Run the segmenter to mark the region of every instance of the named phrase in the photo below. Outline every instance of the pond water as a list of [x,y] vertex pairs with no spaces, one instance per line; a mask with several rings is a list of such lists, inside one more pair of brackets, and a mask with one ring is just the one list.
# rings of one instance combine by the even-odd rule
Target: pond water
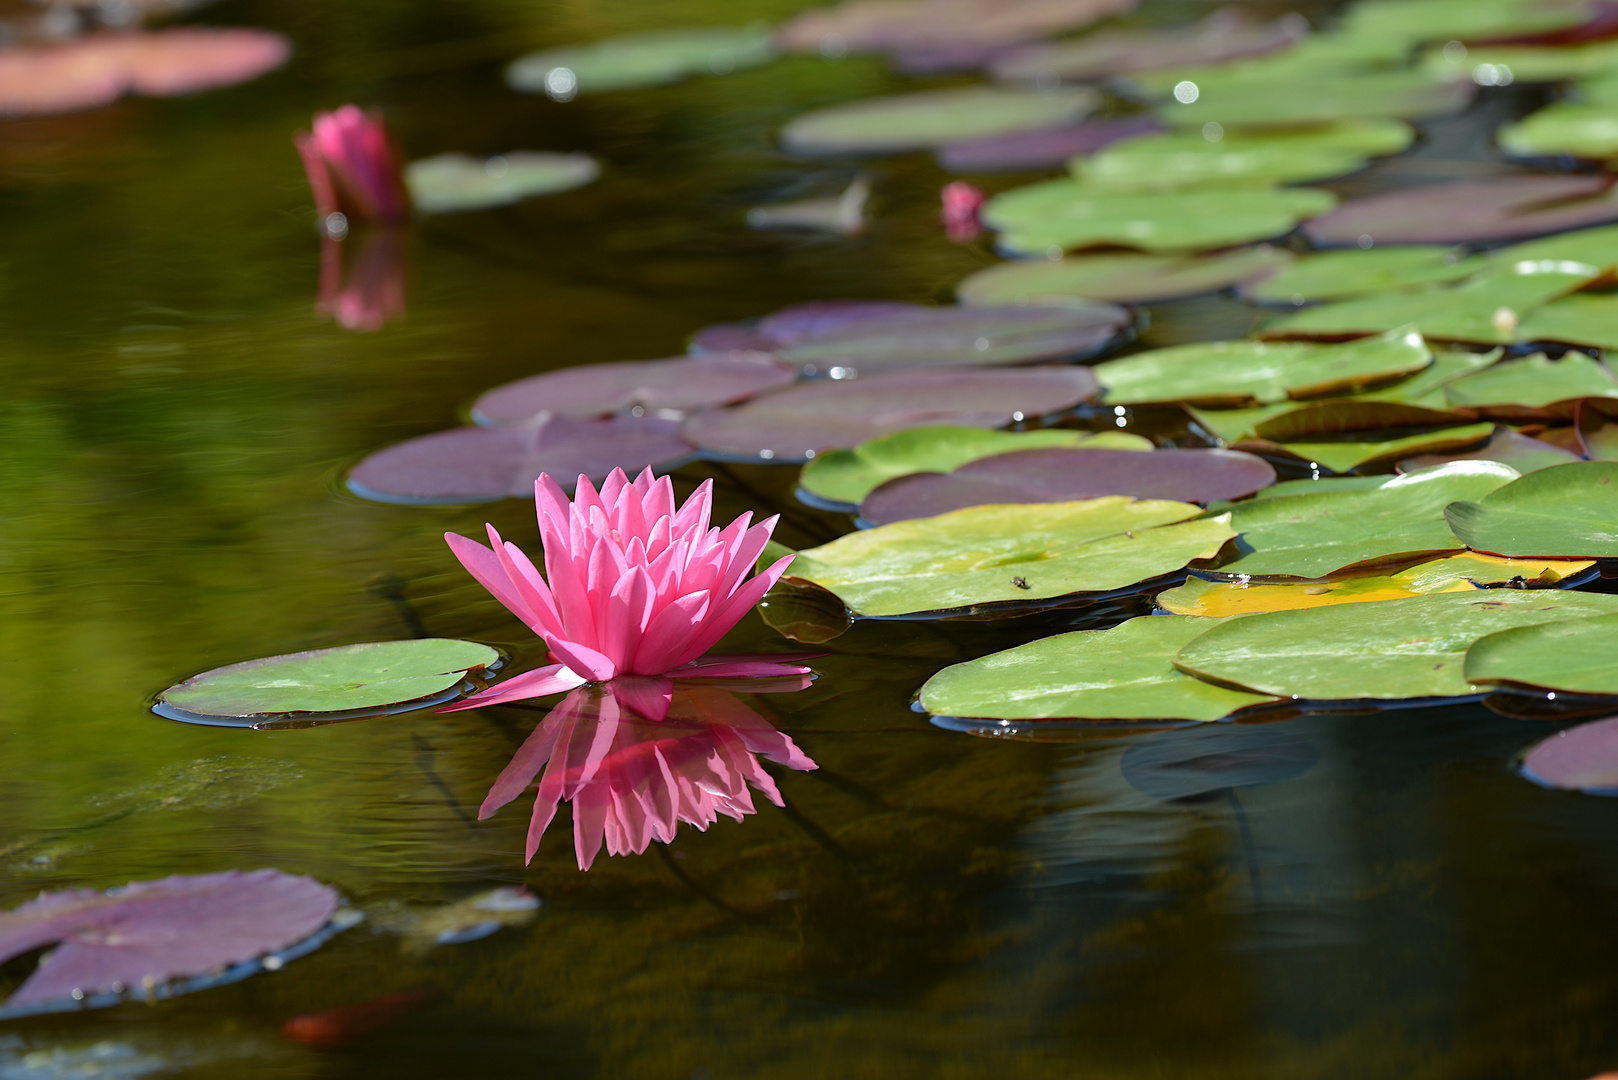
[[[876,59],[789,58],[755,71],[561,103],[504,89],[499,66],[517,52],[648,27],[784,18],[793,1],[660,0],[334,4],[233,0],[207,10],[211,22],[272,27],[296,41],[294,62],[257,82],[208,94],[7,123],[0,133],[0,493],[0,807],[0,910],[52,889],[260,866],[316,877],[368,912],[448,904],[495,887],[524,885],[543,901],[537,920],[471,943],[410,950],[376,918],[281,972],[173,1001],[0,1025],[0,1076],[627,1077],[1582,1077],[1618,1063],[1618,802],[1542,790],[1511,773],[1508,759],[1552,729],[1471,706],[1304,717],[1282,725],[989,740],[934,725],[909,702],[939,668],[1053,632],[1060,616],[1000,623],[864,623],[829,644],[812,689],[751,699],[820,769],[770,768],[785,803],[578,870],[566,805],[526,867],[527,797],[479,824],[475,809],[539,714],[498,708],[285,731],[214,730],[154,718],[150,696],[194,672],[257,656],[422,634],[490,642],[528,669],[544,649],[453,562],[442,532],[476,534],[486,519],[536,551],[528,503],[423,508],[369,504],[341,490],[343,472],[372,449],[458,423],[478,392],[527,374],[581,363],[677,355],[695,328],[826,296],[945,302],[961,276],[996,261],[988,246],[949,244],[936,219],[943,174],[926,154],[868,160],[791,158],[773,134],[804,108],[915,87]],[[587,150],[605,165],[593,186],[495,211],[422,220],[408,231],[408,312],[378,333],[348,333],[314,311],[321,250],[291,133],[345,100],[382,107],[409,153]],[[1462,118],[1429,125],[1420,148],[1330,187],[1344,195],[1497,172],[1488,133],[1543,103],[1537,89],[1489,91]],[[849,530],[848,517],[806,509],[792,497],[795,468],[697,464],[673,473],[682,496],[713,475],[720,521],[747,510],[783,513],[780,541],[807,547]],[[875,187],[870,228],[859,238],[748,229],[747,207],[840,190],[862,171]],[[1142,346],[1246,335],[1254,309],[1220,297],[1152,307]],[[285,1020],[417,989],[395,1023],[324,1049],[283,1036]],[[1153,785],[1152,762],[1201,757],[1282,761],[1231,787]],[[781,651],[783,640],[753,613],[726,641],[727,651]],[[1202,4],[1151,0],[1133,21],[1171,24],[1203,15]]]

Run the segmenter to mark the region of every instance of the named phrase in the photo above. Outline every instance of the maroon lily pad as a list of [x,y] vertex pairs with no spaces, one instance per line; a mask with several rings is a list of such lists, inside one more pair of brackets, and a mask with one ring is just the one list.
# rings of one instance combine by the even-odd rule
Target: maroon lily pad
[[1133,116],[1088,120],[1075,124],[963,140],[944,146],[937,155],[941,167],[956,173],[1040,170],[1064,166],[1071,157],[1091,154],[1121,139],[1168,130],[1162,120],[1152,113]]
[[1548,787],[1583,791],[1591,794],[1618,795],[1618,717],[1610,717],[1570,728],[1539,742],[1527,752],[1522,763],[1522,771],[1529,779]]
[[786,22],[778,31],[778,41],[787,50],[837,56],[850,52],[898,52],[961,45],[1013,44],[1087,26],[1102,19],[1131,10],[1138,0],[846,0],[836,6],[806,10]]
[[883,434],[921,425],[956,424],[992,428],[1032,417],[1065,411],[1099,392],[1089,368],[1060,366],[1010,370],[955,369],[910,371],[868,376],[852,381],[822,381],[803,384],[726,409],[699,413],[687,419],[682,430],[687,439],[713,454],[754,459],[801,462],[826,449],[851,446]]
[[84,889],[47,893],[0,916],[0,963],[51,943],[57,946],[6,1003],[8,1007],[35,1005],[58,999],[72,1000],[160,984],[173,979],[197,976],[283,949],[315,933],[330,920],[339,905],[336,891],[312,879],[269,870],[239,871],[138,882],[106,892]]
[[994,78],[1011,81],[1068,80],[1092,80],[1145,71],[1223,63],[1276,51],[1300,40],[1310,32],[1307,20],[1293,13],[1270,22],[1258,22],[1236,9],[1223,9],[1190,27],[1098,31],[1074,40],[1027,45],[996,57],[989,70]]
[[949,473],[919,472],[891,480],[874,489],[860,505],[860,518],[874,525],[931,516],[966,507],[1004,503],[1045,503],[1119,495],[1200,503],[1242,497],[1274,483],[1277,475],[1269,463],[1254,455],[1223,449],[1159,449],[1148,452],[1073,448],[1040,448],[1000,454],[968,463]]
[[691,351],[703,355],[733,351],[770,351],[866,321],[886,319],[928,310],[921,305],[890,301],[846,300],[821,300],[792,305],[752,322],[713,324],[698,331],[691,340]]
[[15,116],[70,112],[107,105],[128,93],[164,97],[227,86],[253,79],[284,64],[292,52],[289,42],[279,34],[251,28],[175,27],[158,31],[97,34],[71,42],[0,50],[0,113]]
[[1570,230],[1618,219],[1618,192],[1610,175],[1523,174],[1482,180],[1427,185],[1349,200],[1332,211],[1305,224],[1302,229],[1311,241],[1324,245],[1446,244],[1511,240]]
[[469,427],[438,432],[388,447],[365,458],[349,473],[348,488],[361,497],[386,502],[423,504],[491,501],[509,497],[532,498],[533,484],[541,472],[548,472],[566,485],[582,473],[598,484],[616,467],[634,475],[647,466],[663,470],[690,456],[692,448],[680,435],[678,421],[650,417],[620,416],[603,419],[584,419],[543,414],[523,424],[494,428]]
[[810,336],[778,350],[784,359],[801,365],[806,374],[827,373],[836,379],[901,368],[1016,365],[1056,359],[1078,359],[1093,356],[1120,342],[1132,326],[1133,317],[1127,309],[1106,301],[1074,300],[1059,307],[937,307],[899,314],[888,319],[870,318]]
[[596,416],[636,407],[649,411],[678,411],[729,404],[791,384],[798,377],[794,367],[776,361],[771,354],[752,351],[736,351],[658,360],[592,364],[543,373],[497,387],[479,396],[472,408],[474,421],[485,426],[505,426],[531,420],[543,412],[575,416]]

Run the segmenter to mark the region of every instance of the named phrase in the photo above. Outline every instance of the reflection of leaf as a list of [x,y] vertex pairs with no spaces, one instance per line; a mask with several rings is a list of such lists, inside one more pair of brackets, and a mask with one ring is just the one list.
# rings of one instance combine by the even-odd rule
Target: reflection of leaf
[[921,690],[920,705],[937,715],[999,719],[1155,719],[1216,720],[1240,708],[1274,699],[1212,685],[1175,670],[1172,661],[1177,652],[1189,641],[1214,625],[1216,621],[1175,616],[1148,616],[1129,620],[1112,629],[1063,634],[948,668],[933,676]]
[[885,617],[945,611],[985,604],[1045,600],[1072,594],[1120,589],[1183,568],[1189,561],[1213,557],[1232,533],[1221,516],[1189,521],[1198,508],[1184,503],[1109,497],[1082,501],[1015,506],[974,507],[934,517],[900,522],[849,535],[799,554],[790,573],[836,593],[857,616]]
[[1471,501],[1455,501],[1444,512],[1456,536],[1476,550],[1511,556],[1581,558],[1618,558],[1618,462],[1575,462],[1536,471]]
[[1176,657],[1176,666],[1197,676],[1269,694],[1318,700],[1458,697],[1480,692],[1464,675],[1464,654],[1473,641],[1501,630],[1618,612],[1618,597],[1573,591],[1500,589],[1481,592],[1437,593],[1364,605],[1341,605],[1256,615],[1224,621],[1187,645]]

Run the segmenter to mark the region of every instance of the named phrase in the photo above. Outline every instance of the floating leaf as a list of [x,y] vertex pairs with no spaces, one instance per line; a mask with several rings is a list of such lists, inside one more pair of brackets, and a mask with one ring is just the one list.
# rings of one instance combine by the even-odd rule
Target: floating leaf
[[1457,460],[1490,460],[1510,466],[1520,474],[1524,474],[1579,459],[1578,455],[1546,442],[1523,435],[1504,425],[1496,425],[1487,444],[1469,452],[1455,453],[1429,453],[1402,460],[1398,464],[1399,472],[1410,473]]
[[619,36],[589,44],[526,54],[506,68],[506,81],[513,89],[531,93],[545,93],[559,100],[570,100],[576,94],[669,85],[691,75],[717,75],[768,64],[776,55],[773,31],[764,23],[742,28],[706,27],[650,31]]
[[879,52],[1011,44],[1040,38],[1066,30],[1077,30],[1109,16],[1132,10],[1135,0],[893,0],[846,0],[834,6],[803,11],[780,27],[779,35],[783,48],[835,57],[851,52]]
[[1483,692],[1464,677],[1466,649],[1481,637],[1511,628],[1618,612],[1618,596],[1571,591],[1498,589],[1483,592],[1437,593],[1364,605],[1343,605],[1263,614],[1222,621],[1182,649],[1175,662],[1179,668],[1202,678],[1275,696],[1320,700],[1454,698]]
[[555,153],[517,150],[481,160],[461,153],[447,153],[411,162],[405,167],[405,179],[414,207],[431,214],[472,211],[513,204],[527,198],[571,190],[588,184],[599,176],[600,165],[586,153]]
[[292,47],[284,36],[260,29],[182,26],[157,30],[99,34],[59,44],[0,49],[0,115],[21,116],[64,113],[108,105],[128,93],[160,98],[228,86],[254,79],[287,63]]
[[1483,423],[1445,428],[1389,439],[1348,439],[1330,442],[1300,442],[1272,443],[1261,440],[1236,444],[1241,448],[1256,452],[1281,453],[1322,466],[1334,472],[1347,472],[1365,465],[1425,453],[1436,454],[1472,446],[1492,435],[1492,423]]
[[1356,198],[1306,224],[1303,231],[1313,243],[1335,245],[1374,244],[1436,244],[1471,243],[1520,239],[1618,219],[1618,194],[1608,176],[1526,174],[1419,186]]
[[1000,56],[990,66],[990,75],[1004,81],[1095,80],[1150,70],[1198,64],[1215,64],[1269,53],[1300,41],[1309,31],[1307,20],[1293,14],[1268,22],[1253,21],[1237,9],[1221,9],[1195,25],[1182,27],[1100,30],[1072,40],[1027,45]]
[[316,935],[338,910],[337,892],[309,878],[266,869],[250,872],[238,871],[137,882],[106,892],[83,889],[46,893],[0,916],[0,963],[55,942],[56,947],[6,1003],[5,1015],[72,1010],[94,1005],[108,1005],[139,996],[166,997],[202,986],[163,986],[171,980],[207,975],[205,986],[236,980],[260,970],[265,954],[276,954]]
[[1105,391],[1104,401],[1111,406],[1176,401],[1203,404],[1233,404],[1253,401],[1275,403],[1291,398],[1316,397],[1410,374],[1430,366],[1433,357],[1419,334],[1397,329],[1382,336],[1335,346],[1247,341],[1194,343],[1150,351],[1097,365],[1093,370]]
[[1317,77],[1286,81],[1234,79],[1189,84],[1193,89],[1180,92],[1175,99],[1159,107],[1159,114],[1174,127],[1199,127],[1215,122],[1227,128],[1262,125],[1287,126],[1317,124],[1362,118],[1393,117],[1408,119],[1429,119],[1461,112],[1478,89],[1470,80],[1439,80],[1418,72],[1390,71],[1347,74],[1324,73]]
[[583,416],[598,415],[635,407],[653,411],[670,410],[681,411],[731,403],[796,382],[797,369],[777,362],[768,354],[742,351],[658,360],[582,365],[539,374],[495,388],[482,394],[472,405],[473,418],[481,425],[498,426],[521,423],[546,412]]
[[1581,4],[1548,4],[1535,0],[1363,0],[1345,13],[1345,31],[1359,35],[1385,37],[1409,42],[1454,39],[1469,41],[1567,29],[1578,25],[1589,16]]
[[1021,449],[968,462],[949,472],[920,472],[890,480],[871,492],[860,505],[860,518],[875,525],[931,516],[972,506],[1061,502],[1112,495],[1202,503],[1247,495],[1275,481],[1275,469],[1261,458],[1225,449],[1159,449],[1148,452],[1083,448]]
[[692,446],[679,434],[679,422],[649,417],[618,416],[606,419],[582,419],[552,415],[500,428],[461,428],[438,432],[388,447],[365,458],[349,472],[348,488],[359,496],[380,501],[418,504],[490,501],[506,498],[532,498],[533,482],[542,471],[567,481],[583,473],[599,484],[615,467],[633,473],[648,466],[667,470],[692,454]]
[[1561,101],[1553,104],[1517,122],[1505,125],[1498,131],[1497,138],[1501,149],[1514,156],[1533,157],[1566,155],[1601,160],[1618,156],[1618,109],[1609,104],[1598,105]]
[[1119,590],[1182,568],[1193,559],[1211,558],[1234,533],[1219,516],[1189,521],[1198,509],[1190,504],[1110,497],[1065,503],[970,508],[931,518],[905,521],[848,535],[797,555],[789,574],[836,593],[857,617],[888,617],[947,612],[990,604],[1047,600],[1074,594]]
[[750,227],[757,229],[805,229],[850,236],[859,235],[865,228],[865,207],[871,192],[870,181],[859,176],[839,195],[798,200],[755,207],[747,211],[746,220]]
[[1560,297],[1532,311],[1523,320],[1518,334],[1525,340],[1553,342],[1600,347],[1604,349],[1618,349],[1618,296],[1608,293],[1575,293]]
[[1316,583],[1255,583],[1238,580],[1211,580],[1193,575],[1184,584],[1157,595],[1156,606],[1175,614],[1221,618],[1237,615],[1399,599],[1435,592],[1468,592],[1487,586],[1515,582],[1550,587],[1592,567],[1592,562],[1516,560],[1467,552],[1419,564],[1391,575],[1373,572],[1337,576]]
[[751,322],[714,324],[698,331],[692,338],[691,351],[701,354],[743,350],[768,351],[810,340],[819,335],[840,333],[866,320],[881,323],[905,316],[924,317],[920,313],[931,310],[921,305],[889,301],[847,300],[810,301],[790,306]]
[[1618,398],[1618,382],[1605,365],[1582,353],[1571,351],[1559,360],[1550,360],[1544,353],[1503,361],[1483,371],[1458,379],[1445,387],[1444,392],[1450,404],[1490,415],[1510,415],[1529,414],[1555,403],[1593,397]]
[[1069,180],[1055,180],[1013,189],[986,202],[981,219],[1002,234],[1001,243],[1009,252],[1031,254],[1102,244],[1114,244],[1151,251],[1206,250],[1275,237],[1289,232],[1298,222],[1330,210],[1337,202],[1331,193],[1314,189],[1236,189],[1148,194],[1126,194],[1098,191]]
[[[1318,493],[1257,500],[1230,507],[1231,525],[1240,532],[1241,558],[1221,568],[1224,573],[1318,578],[1358,564],[1401,558],[1413,562],[1422,555],[1457,550],[1467,545],[1453,535],[1445,520],[1444,507],[1458,500],[1477,498],[1516,478],[1515,470],[1489,461],[1464,461],[1384,482],[1376,488],[1361,490],[1328,490]],[[1525,552],[1496,552],[1500,554],[1541,554]]]
[[1123,138],[1164,130],[1165,126],[1157,117],[1148,114],[1087,120],[1076,124],[987,136],[948,143],[939,150],[938,159],[942,167],[956,173],[974,173],[1008,171],[1031,171],[1061,167],[1075,156],[1091,153]]
[[1615,696],[1618,690],[1618,616],[1608,615],[1501,631],[1478,640],[1466,651],[1465,678],[1476,683],[1510,683],[1569,693]]
[[1008,370],[909,371],[863,377],[857,380],[806,383],[726,409],[700,413],[685,420],[683,434],[704,449],[721,454],[781,461],[806,461],[825,449],[854,446],[881,435],[913,427],[948,424],[993,428],[1023,419],[1065,411],[1096,394],[1095,380],[1088,368],[1065,366]]
[[1253,438],[1284,444],[1305,442],[1325,436],[1346,435],[1364,439],[1393,428],[1458,426],[1475,420],[1474,416],[1393,401],[1377,400],[1368,395],[1324,399],[1298,405],[1280,414],[1261,418],[1251,425]]
[[1470,548],[1499,555],[1521,557],[1606,558],[1618,556],[1618,462],[1577,462],[1538,470],[1488,493],[1462,497],[1444,510],[1451,530]]
[[1236,710],[1274,699],[1214,685],[1181,673],[1173,665],[1173,657],[1188,642],[1215,624],[1213,620],[1171,616],[1133,618],[1110,630],[1070,632],[943,669],[926,682],[920,693],[920,706],[936,715],[1014,720],[1035,719],[1216,720]]
[[234,664],[204,672],[162,692],[158,701],[197,716],[231,718],[253,717],[274,714],[343,712],[384,707],[435,697],[458,686],[470,671],[496,666],[500,655],[490,647],[467,641],[430,638],[404,641],[371,642],[276,656]]
[[1074,301],[1059,308],[979,307],[920,308],[883,317],[869,317],[800,337],[798,341],[776,347],[779,356],[804,368],[806,374],[826,373],[836,380],[904,368],[978,367],[1091,357],[1117,343],[1134,322],[1127,309],[1102,301]]
[[1264,245],[1207,255],[1108,254],[1000,263],[969,275],[956,286],[959,302],[969,306],[1059,306],[1088,298],[1118,302],[1162,301],[1216,291],[1244,281],[1260,278],[1285,268],[1293,257],[1288,251]]
[[1159,800],[1189,799],[1238,788],[1280,783],[1305,773],[1317,764],[1321,754],[1312,744],[1296,736],[1272,728],[1222,725],[1162,732],[1133,744],[1119,760],[1120,772],[1132,787]]
[[1541,306],[1588,283],[1600,273],[1596,268],[1561,262],[1522,263],[1503,273],[1475,278],[1454,288],[1367,296],[1312,308],[1268,323],[1261,332],[1262,337],[1350,337],[1413,325],[1428,339],[1489,344],[1513,344],[1521,340],[1534,340]]
[[1145,437],[1121,432],[1091,432],[1059,428],[1009,432],[959,426],[935,425],[916,427],[871,439],[851,448],[833,450],[816,457],[805,466],[799,480],[800,494],[825,507],[853,511],[875,487],[895,478],[918,472],[946,472],[975,460],[1014,451],[1048,447],[1085,447],[1114,450],[1151,451],[1154,445]]
[[1538,743],[1527,752],[1522,763],[1523,773],[1528,779],[1547,787],[1581,791],[1597,795],[1618,795],[1618,716],[1579,725],[1560,732]]
[[1472,274],[1485,264],[1484,257],[1464,255],[1460,250],[1438,247],[1378,247],[1366,250],[1355,248],[1301,256],[1274,274],[1243,283],[1239,291],[1244,298],[1254,302],[1302,304],[1419,287],[1459,280]]
[[1040,91],[1027,91],[985,86],[970,86],[877,98],[818,109],[795,118],[782,129],[781,138],[787,150],[803,153],[888,153],[939,147],[960,140],[1068,124],[1093,111],[1099,96],[1089,88],[1069,88]]
[[1168,132],[1123,140],[1093,155],[1072,162],[1075,179],[1097,190],[1136,191],[1263,183],[1286,183],[1328,179],[1358,170],[1372,157],[1397,153],[1407,148],[1415,137],[1414,129],[1400,121],[1380,117],[1266,132],[1220,132],[1217,139],[1209,139],[1209,132]]

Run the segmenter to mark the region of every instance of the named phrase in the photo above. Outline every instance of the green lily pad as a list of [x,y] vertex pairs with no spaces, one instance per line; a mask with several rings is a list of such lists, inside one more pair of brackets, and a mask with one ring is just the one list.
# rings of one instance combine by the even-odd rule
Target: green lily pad
[[1223,517],[1207,516],[1192,520],[1200,511],[1193,504],[1113,496],[1072,502],[967,508],[934,517],[903,521],[852,534],[798,554],[789,575],[836,593],[856,616],[873,617],[943,614],[984,605],[1047,600],[1070,595],[1119,590],[1182,568],[1193,560],[1212,558],[1234,534]]
[[1338,345],[1244,341],[1194,343],[1150,351],[1096,365],[1093,370],[1104,391],[1104,403],[1112,405],[1178,402],[1205,404],[1275,403],[1291,398],[1317,397],[1414,373],[1432,364],[1432,355],[1420,335],[1406,328],[1379,336]]
[[526,198],[561,192],[584,186],[599,177],[600,165],[589,154],[516,151],[482,160],[458,153],[447,153],[411,162],[405,168],[405,180],[413,205],[428,214],[478,210],[515,203]]
[[1406,428],[1426,425],[1439,427],[1464,425],[1475,419],[1469,415],[1402,403],[1373,400],[1353,396],[1342,398],[1331,398],[1308,403],[1277,416],[1263,419],[1253,425],[1253,436],[1279,443],[1294,443],[1324,436],[1347,435],[1367,439],[1373,433],[1392,428]]
[[1064,429],[1043,429],[1021,432],[1008,432],[953,425],[937,425],[912,428],[867,440],[854,447],[827,451],[809,462],[800,474],[799,493],[817,504],[852,512],[874,488],[892,479],[918,472],[949,472],[972,461],[1018,450],[1054,447],[1151,451],[1154,445],[1148,438],[1123,432],[1089,432]]
[[1236,184],[1305,182],[1340,176],[1363,167],[1370,157],[1400,153],[1414,140],[1414,129],[1401,121],[1384,118],[1369,118],[1308,127],[1267,132],[1218,132],[1217,140],[1208,137],[1215,132],[1169,132],[1143,135],[1116,142],[1094,154],[1073,159],[1070,166],[1076,179],[1097,190],[1144,191]]
[[[1495,249],[1488,254],[1489,263],[1502,273],[1515,272],[1521,264],[1537,264],[1540,271],[1548,268],[1544,264],[1581,264],[1574,266],[1552,266],[1548,269],[1594,276],[1603,269],[1618,264],[1618,225],[1603,225],[1548,236]],[[1534,272],[1534,266],[1524,267],[1526,272]]]
[[1054,126],[1079,120],[1092,112],[1100,98],[1095,90],[1085,87],[1066,87],[1045,91],[1021,90],[987,86],[970,86],[869,99],[815,110],[796,117],[781,130],[782,143],[791,151],[807,153],[886,153],[937,147],[960,140]]
[[[1500,45],[1470,46],[1461,54],[1438,46],[1426,50],[1418,61],[1418,68],[1436,78],[1465,78],[1499,85],[1504,80],[1511,82],[1534,82],[1557,81],[1597,75],[1618,65],[1618,46],[1608,40],[1580,45]],[[1510,74],[1503,77],[1501,68]]]
[[1600,160],[1618,156],[1618,105],[1594,105],[1564,101],[1554,103],[1517,122],[1505,125],[1497,132],[1497,140],[1502,150],[1511,155],[1529,157],[1566,155]]
[[1463,497],[1446,508],[1445,515],[1455,536],[1472,549],[1499,555],[1521,557],[1618,558],[1618,462],[1573,462],[1530,473],[1487,494]]
[[1516,683],[1557,691],[1598,695],[1618,695],[1618,615],[1606,615],[1501,631],[1479,639],[1466,651],[1465,678],[1476,683]]
[[[1244,554],[1220,570],[1232,574],[1318,578],[1353,566],[1398,560],[1415,561],[1419,555],[1458,550],[1467,545],[1449,530],[1444,507],[1459,500],[1479,498],[1518,477],[1514,469],[1490,461],[1461,461],[1409,476],[1394,478],[1368,490],[1327,490],[1317,494],[1258,499],[1230,506],[1231,525],[1242,534],[1237,546]],[[1530,554],[1525,552],[1495,552],[1499,554]]]
[[1363,0],[1347,10],[1343,23],[1345,32],[1407,41],[1474,40],[1541,33],[1577,26],[1590,16],[1582,5],[1545,3],[1541,0]]
[[1326,191],[1303,188],[1236,188],[1208,191],[1132,194],[1099,191],[1070,180],[1054,180],[1010,190],[989,200],[982,210],[982,221],[1002,233],[1001,245],[1012,253],[1035,254],[1108,243],[1151,251],[1205,250],[1271,238],[1288,232],[1301,221],[1333,209],[1337,198]]
[[1416,246],[1340,250],[1302,256],[1273,275],[1248,282],[1239,289],[1243,298],[1256,302],[1301,305],[1368,294],[1419,288],[1463,279],[1485,266],[1485,258],[1467,255],[1455,248]]
[[1150,616],[1131,619],[1112,629],[1062,634],[941,670],[925,683],[920,694],[920,705],[934,715],[1007,719],[1217,720],[1240,708],[1271,701],[1272,697],[1228,689],[1189,676],[1173,667],[1173,658],[1189,641],[1219,623],[1215,620],[1181,616]]
[[454,688],[471,671],[495,665],[500,655],[486,645],[451,639],[423,639],[406,641],[371,642],[283,655],[230,665],[202,673],[162,692],[159,701],[193,714],[214,717],[246,717],[266,714],[339,712],[390,706],[429,697]]
[[1315,700],[1450,698],[1485,692],[1466,677],[1466,651],[1475,641],[1501,630],[1618,613],[1618,596],[1571,591],[1501,589],[1423,595],[1371,604],[1350,604],[1271,613],[1226,620],[1190,642],[1176,657],[1176,666],[1198,677],[1260,693]]
[[1553,342],[1600,347],[1604,349],[1618,349],[1618,296],[1608,293],[1573,293],[1560,297],[1531,311],[1523,320],[1519,332],[1524,340]]
[[1252,247],[1206,255],[1158,255],[1139,253],[1106,254],[1005,262],[974,272],[956,286],[959,303],[971,306],[1058,306],[1097,299],[1119,302],[1160,301],[1211,292],[1268,275],[1287,266],[1294,259],[1290,252],[1264,244]]
[[1256,452],[1281,452],[1339,473],[1348,472],[1365,465],[1421,454],[1436,454],[1472,446],[1489,437],[1494,425],[1489,421],[1382,440],[1347,440],[1327,442],[1266,442],[1237,444],[1236,448]]
[[1173,100],[1158,107],[1158,114],[1172,126],[1200,128],[1211,122],[1225,127],[1322,124],[1362,118],[1395,117],[1408,119],[1433,118],[1462,111],[1477,89],[1472,80],[1440,80],[1412,70],[1347,74],[1326,73],[1314,78],[1279,81],[1239,79],[1220,80],[1199,84],[1186,80],[1177,85]]
[[1428,339],[1487,344],[1512,344],[1529,338],[1535,309],[1590,282],[1600,271],[1580,264],[1524,262],[1498,273],[1474,278],[1454,288],[1367,296],[1311,308],[1266,324],[1261,337],[1334,337],[1373,333],[1412,324]]
[[1134,74],[1128,80],[1145,95],[1166,98],[1179,83],[1190,82],[1201,88],[1232,84],[1299,82],[1324,76],[1354,76],[1406,65],[1409,48],[1407,43],[1395,38],[1327,32],[1310,34],[1292,47],[1261,57],[1233,63],[1201,64]]
[[1503,361],[1485,370],[1456,380],[1444,388],[1445,397],[1451,405],[1470,409],[1489,415],[1501,408],[1514,412],[1531,412],[1559,402],[1582,398],[1618,398],[1618,381],[1604,364],[1580,352],[1570,351],[1559,360],[1551,360],[1543,353]]
[[527,54],[512,62],[506,69],[506,81],[514,90],[547,94],[559,100],[569,100],[577,94],[669,85],[691,75],[718,74],[765,65],[777,56],[773,28],[761,23],[741,28],[711,27],[660,30],[624,35],[592,43]]

